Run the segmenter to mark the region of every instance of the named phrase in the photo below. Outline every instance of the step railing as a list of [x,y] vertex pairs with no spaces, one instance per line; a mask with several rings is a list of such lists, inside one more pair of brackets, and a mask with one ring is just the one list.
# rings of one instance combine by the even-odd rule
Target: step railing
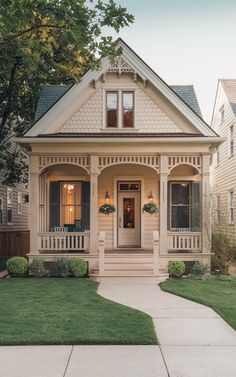
[[89,232],[46,232],[38,234],[39,240],[39,251],[77,251],[89,251]]

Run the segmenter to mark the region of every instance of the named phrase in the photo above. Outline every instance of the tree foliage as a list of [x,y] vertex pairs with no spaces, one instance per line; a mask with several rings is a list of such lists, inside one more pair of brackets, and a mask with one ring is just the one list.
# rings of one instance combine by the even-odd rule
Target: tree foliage
[[11,148],[9,143],[13,134],[20,135],[31,125],[33,120],[40,88],[42,84],[72,84],[78,82],[83,74],[90,68],[97,69],[101,57],[106,56],[114,59],[119,53],[116,48],[115,42],[111,36],[111,31],[119,32],[121,28],[130,25],[133,21],[133,16],[128,13],[126,9],[117,4],[112,0],[107,1],[93,0],[1,0],[0,5],[0,170],[6,184],[15,184],[24,179],[24,173],[26,166],[24,157],[17,147]]

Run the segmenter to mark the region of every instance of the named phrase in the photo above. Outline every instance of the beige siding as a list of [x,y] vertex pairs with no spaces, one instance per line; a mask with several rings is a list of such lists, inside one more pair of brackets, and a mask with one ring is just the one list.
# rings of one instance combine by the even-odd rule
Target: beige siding
[[[236,140],[236,120],[227,98],[221,85],[220,84],[217,97],[215,110],[212,123],[212,128],[221,136],[226,139],[219,147],[219,157],[220,161],[218,166],[217,163],[217,154],[215,153],[212,160],[211,175],[212,203],[212,209],[213,227],[217,230],[226,231],[229,235],[234,236],[236,241],[236,216],[235,219],[234,224],[229,224],[228,197],[230,191],[234,191],[234,207],[236,203],[236,145],[234,145],[235,152],[233,156],[230,156],[229,141],[229,129],[232,124],[234,124],[234,144]],[[218,195],[220,198],[220,206],[219,211],[220,215],[218,224],[216,224],[216,210],[217,212],[216,199]],[[221,121],[220,110],[224,104],[224,109],[225,119],[223,123]]]

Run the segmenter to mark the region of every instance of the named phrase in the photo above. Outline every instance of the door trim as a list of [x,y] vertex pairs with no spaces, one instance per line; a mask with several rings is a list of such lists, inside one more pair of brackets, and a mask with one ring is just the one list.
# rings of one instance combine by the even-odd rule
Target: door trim
[[118,197],[117,182],[120,181],[129,181],[127,182],[134,181],[140,181],[141,185],[140,198],[140,204],[141,208],[140,215],[141,219],[140,220],[140,238],[141,236],[140,244],[140,248],[143,249],[144,245],[144,232],[143,234],[144,228],[144,215],[142,209],[144,201],[144,191],[145,193],[144,186],[144,177],[142,176],[133,176],[129,177],[125,176],[114,176],[114,180],[113,184],[114,184],[113,188],[114,196],[114,205],[116,209],[116,213],[114,217],[114,224],[113,228],[114,240],[114,249],[118,249],[118,224],[117,219],[118,201]]

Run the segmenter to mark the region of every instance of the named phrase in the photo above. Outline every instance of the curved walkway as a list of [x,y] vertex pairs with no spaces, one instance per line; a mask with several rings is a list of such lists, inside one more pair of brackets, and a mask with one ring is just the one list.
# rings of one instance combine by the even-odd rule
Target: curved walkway
[[236,377],[236,332],[221,318],[211,309],[199,304],[162,291],[159,286],[153,283],[146,284],[126,281],[127,282],[113,282],[109,281],[100,284],[98,293],[107,298],[145,312],[152,316],[160,345],[162,360],[166,370],[166,376],[175,377]]

